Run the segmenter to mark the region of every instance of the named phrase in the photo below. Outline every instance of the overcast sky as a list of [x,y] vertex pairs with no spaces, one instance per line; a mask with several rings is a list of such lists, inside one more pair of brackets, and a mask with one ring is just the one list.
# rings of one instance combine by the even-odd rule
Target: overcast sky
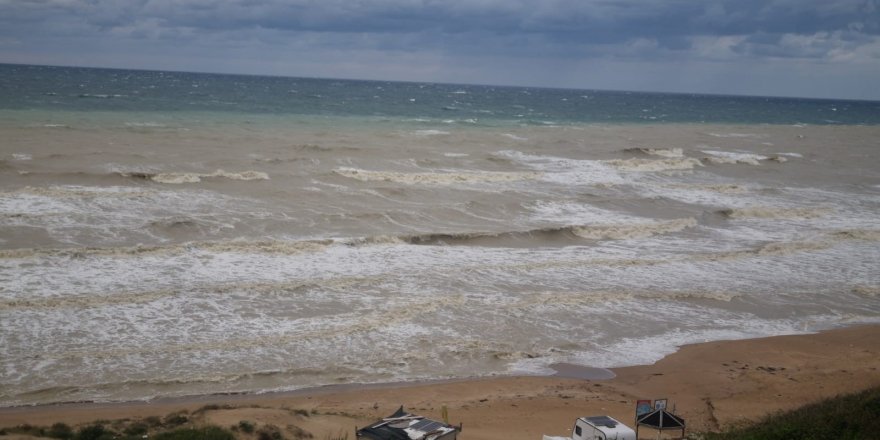
[[301,76],[679,92],[880,99],[880,0],[292,0],[0,0],[0,62]]

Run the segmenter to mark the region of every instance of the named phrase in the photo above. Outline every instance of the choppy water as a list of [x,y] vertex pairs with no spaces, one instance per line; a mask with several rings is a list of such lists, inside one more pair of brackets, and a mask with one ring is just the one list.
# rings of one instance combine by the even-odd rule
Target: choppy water
[[684,343],[802,332],[880,319],[880,168],[878,103],[646,94],[249,77],[14,66],[0,68],[0,406],[79,400],[122,400],[203,393],[289,389],[328,384],[548,372],[548,365],[560,361],[607,367],[652,362]]

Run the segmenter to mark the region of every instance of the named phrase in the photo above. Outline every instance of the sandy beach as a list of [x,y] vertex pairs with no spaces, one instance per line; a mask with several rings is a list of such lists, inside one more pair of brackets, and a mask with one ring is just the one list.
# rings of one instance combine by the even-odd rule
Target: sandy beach
[[[47,425],[61,421],[75,426],[97,420],[138,419],[187,410],[191,425],[212,424],[229,427],[244,419],[259,425],[271,424],[280,427],[286,438],[294,438],[298,427],[321,439],[343,434],[393,412],[400,405],[419,414],[439,419],[444,405],[448,410],[450,422],[463,425],[462,439],[538,439],[542,434],[567,435],[573,421],[577,416],[607,414],[627,423],[632,421],[636,400],[665,398],[688,423],[689,431],[713,430],[733,423],[754,420],[772,412],[790,409],[831,396],[854,392],[880,384],[880,325],[864,325],[810,334],[688,345],[654,364],[614,369],[615,378],[594,380],[566,377],[504,377],[443,382],[329,387],[292,392],[258,395],[206,396],[145,402],[103,404],[81,403],[0,409],[0,428],[24,424]],[[601,377],[600,371],[570,367],[559,369],[569,376]],[[220,409],[199,410],[209,404]]]

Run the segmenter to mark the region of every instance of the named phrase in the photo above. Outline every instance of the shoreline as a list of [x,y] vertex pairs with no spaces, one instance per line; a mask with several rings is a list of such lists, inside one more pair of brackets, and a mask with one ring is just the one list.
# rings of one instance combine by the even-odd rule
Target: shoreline
[[217,399],[233,400],[266,397],[293,397],[303,395],[320,395],[359,390],[402,388],[491,380],[522,377],[529,378],[549,378],[576,379],[598,381],[613,379],[617,375],[612,371],[621,368],[628,368],[634,366],[620,367],[611,369],[594,367],[571,363],[556,363],[549,366],[556,373],[545,375],[531,375],[519,374],[480,376],[443,379],[432,379],[367,383],[353,383],[318,385],[286,390],[223,392],[175,396],[163,396],[131,400],[115,400],[101,401],[97,400],[65,401],[5,406],[0,406],[0,416],[5,411],[13,411],[17,409],[24,409],[47,407],[83,406],[87,405],[96,407],[122,405],[136,405],[189,403]]
[[[467,426],[463,434],[469,439],[536,439],[542,434],[563,434],[577,416],[607,414],[631,425],[636,399],[666,399],[688,422],[688,430],[708,430],[756,419],[773,412],[791,409],[826,398],[880,385],[880,324],[865,324],[814,333],[685,345],[654,364],[610,369],[615,378],[576,378],[557,376],[512,376],[373,384],[345,384],[257,394],[217,394],[123,402],[85,402],[0,408],[0,428],[21,425],[47,426],[58,421],[75,425],[97,420],[136,419],[182,411],[193,413],[210,405],[221,408],[201,412],[191,423],[209,423],[227,427],[244,420],[300,427],[321,438],[368,423],[392,412],[401,404],[422,416],[439,417],[442,406],[448,409],[451,422]],[[604,373],[588,367],[566,365],[559,368],[572,376],[581,373]],[[291,407],[311,412],[312,416],[293,415]]]

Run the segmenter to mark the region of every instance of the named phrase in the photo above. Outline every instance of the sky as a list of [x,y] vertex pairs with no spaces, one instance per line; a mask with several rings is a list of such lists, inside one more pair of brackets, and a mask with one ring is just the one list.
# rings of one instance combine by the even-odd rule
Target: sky
[[880,0],[0,0],[0,63],[36,64],[294,76],[646,91],[862,99],[880,100]]

